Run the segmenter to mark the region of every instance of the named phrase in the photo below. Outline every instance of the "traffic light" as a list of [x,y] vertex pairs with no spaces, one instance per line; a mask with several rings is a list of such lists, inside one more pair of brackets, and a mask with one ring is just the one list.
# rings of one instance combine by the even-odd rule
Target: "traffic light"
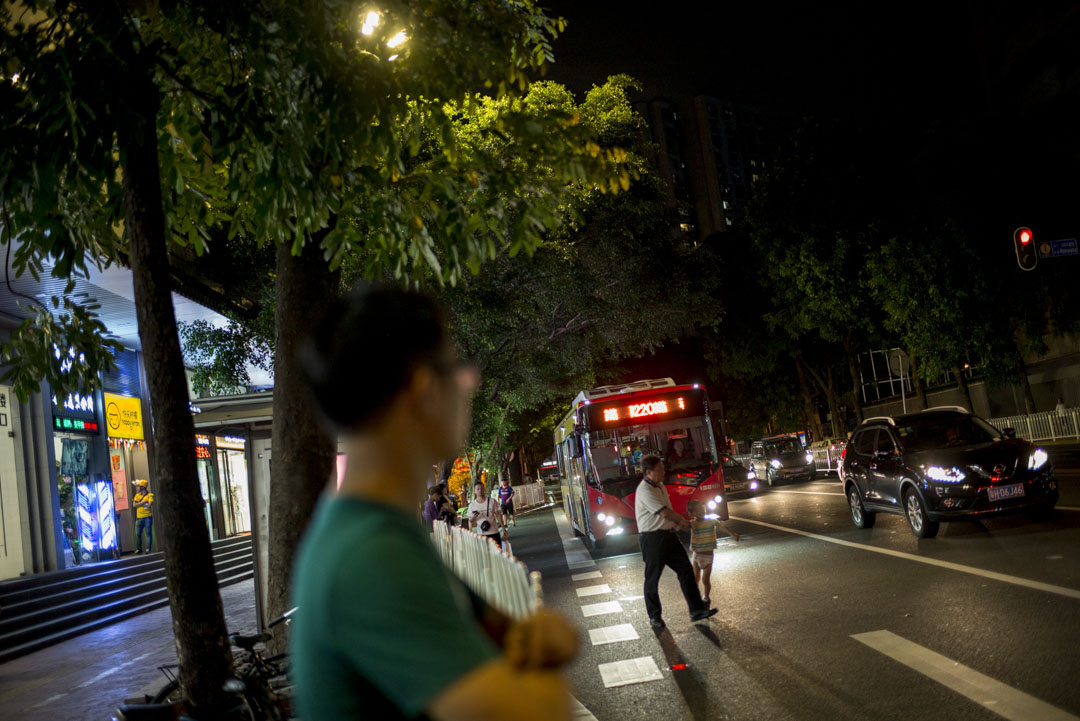
[[1032,230],[1027,227],[1021,226],[1014,231],[1014,249],[1016,254],[1019,267],[1025,271],[1030,271],[1035,269],[1038,261],[1038,254],[1034,242],[1034,235]]

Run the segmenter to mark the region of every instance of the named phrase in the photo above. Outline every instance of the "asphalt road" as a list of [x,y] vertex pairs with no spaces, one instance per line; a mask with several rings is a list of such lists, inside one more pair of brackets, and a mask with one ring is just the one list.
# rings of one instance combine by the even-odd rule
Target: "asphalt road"
[[[766,720],[909,719],[1080,719],[1080,446],[1051,450],[1062,492],[1059,510],[1049,521],[1033,522],[1023,515],[945,524],[936,539],[916,540],[902,516],[879,515],[875,528],[861,531],[853,526],[836,477],[782,486],[730,504],[731,527],[743,536],[739,543],[722,539],[713,571],[713,603],[721,612],[707,623],[691,624],[674,575],[667,570],[660,584],[667,630],[657,635],[649,626],[641,596],[643,571],[634,536],[601,553],[589,554],[564,526],[561,537],[556,524],[562,513],[544,512],[522,520],[514,535],[514,550],[532,568],[543,571],[546,602],[562,611],[583,630],[583,651],[570,670],[576,696],[599,720],[711,719]],[[600,664],[650,657],[660,670],[660,679],[606,689]],[[592,646],[588,631],[630,623],[637,638]],[[583,606],[618,601],[618,611],[586,618]]]

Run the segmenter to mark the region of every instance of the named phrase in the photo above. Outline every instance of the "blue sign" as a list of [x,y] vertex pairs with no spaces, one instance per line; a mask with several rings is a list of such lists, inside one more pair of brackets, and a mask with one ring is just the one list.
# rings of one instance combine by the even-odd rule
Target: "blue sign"
[[1076,255],[1080,254],[1080,250],[1077,245],[1077,239],[1072,238],[1068,239],[1062,239],[1046,242],[1039,243],[1038,249],[1040,258],[1049,258]]

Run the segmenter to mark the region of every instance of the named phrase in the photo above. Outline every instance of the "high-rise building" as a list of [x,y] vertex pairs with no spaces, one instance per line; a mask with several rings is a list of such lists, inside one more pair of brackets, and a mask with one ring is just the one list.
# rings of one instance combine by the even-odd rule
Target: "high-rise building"
[[765,164],[762,120],[759,111],[730,100],[706,96],[698,96],[681,102],[658,98],[638,105],[648,122],[650,138],[657,150],[653,161],[669,186],[669,196],[676,202],[688,204],[687,228],[699,240],[730,229],[738,224],[741,211],[753,184],[764,172]]

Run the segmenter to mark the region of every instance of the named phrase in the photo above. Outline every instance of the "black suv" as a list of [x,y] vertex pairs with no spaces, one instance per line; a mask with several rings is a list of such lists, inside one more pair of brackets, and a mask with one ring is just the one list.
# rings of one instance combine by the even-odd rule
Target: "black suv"
[[872,528],[878,511],[905,515],[914,534],[922,539],[935,537],[941,521],[976,517],[1022,509],[1048,514],[1059,500],[1057,482],[1046,452],[1016,437],[1012,428],[1001,431],[961,408],[947,407],[892,417],[869,418],[855,430],[844,454],[842,478],[853,521],[858,528]]

